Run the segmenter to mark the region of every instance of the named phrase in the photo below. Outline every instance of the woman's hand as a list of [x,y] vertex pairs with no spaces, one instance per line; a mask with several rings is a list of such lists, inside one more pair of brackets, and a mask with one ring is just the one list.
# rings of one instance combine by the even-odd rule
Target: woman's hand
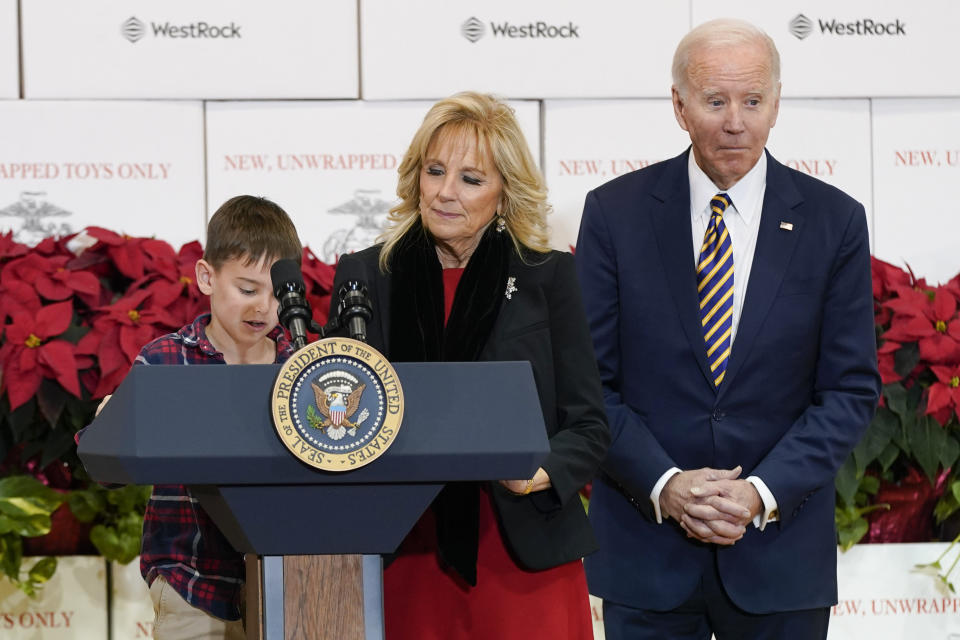
[[551,487],[551,483],[548,473],[542,468],[538,468],[533,478],[526,480],[501,480],[500,483],[508,490],[517,495],[525,495],[535,491],[541,491]]

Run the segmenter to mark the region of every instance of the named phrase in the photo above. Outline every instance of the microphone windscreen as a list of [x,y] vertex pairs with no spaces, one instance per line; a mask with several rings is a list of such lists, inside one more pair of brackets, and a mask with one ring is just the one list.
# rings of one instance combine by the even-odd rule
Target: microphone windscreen
[[341,260],[337,266],[337,280],[343,283],[351,281],[358,281],[365,284],[367,279],[366,266],[359,260],[351,259],[349,260]]
[[279,259],[271,266],[271,279],[274,292],[277,295],[291,284],[303,291],[305,287],[300,267],[294,259]]

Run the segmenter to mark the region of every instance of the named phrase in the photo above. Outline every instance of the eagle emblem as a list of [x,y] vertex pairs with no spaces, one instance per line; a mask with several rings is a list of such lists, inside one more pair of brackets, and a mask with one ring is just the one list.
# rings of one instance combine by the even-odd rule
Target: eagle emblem
[[314,428],[325,430],[326,435],[333,440],[340,440],[346,435],[355,436],[357,427],[369,416],[369,410],[363,409],[355,421],[351,421],[358,409],[366,385],[359,382],[351,376],[346,376],[342,374],[329,378],[329,374],[311,382],[314,393],[319,416],[310,407],[307,414],[308,419]]

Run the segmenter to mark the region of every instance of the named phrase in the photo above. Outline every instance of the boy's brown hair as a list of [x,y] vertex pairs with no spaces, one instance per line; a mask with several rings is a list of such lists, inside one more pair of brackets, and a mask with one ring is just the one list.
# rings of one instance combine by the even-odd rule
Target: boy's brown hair
[[214,269],[218,269],[229,260],[242,257],[245,264],[257,263],[264,259],[270,260],[291,259],[301,264],[302,248],[296,229],[286,212],[275,203],[265,198],[241,194],[228,200],[218,208],[208,223],[206,243],[203,257]]

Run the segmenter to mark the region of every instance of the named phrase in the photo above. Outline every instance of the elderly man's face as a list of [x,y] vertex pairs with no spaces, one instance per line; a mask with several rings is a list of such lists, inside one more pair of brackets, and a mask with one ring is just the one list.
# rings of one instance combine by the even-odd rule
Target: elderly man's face
[[773,84],[768,53],[760,42],[719,47],[701,47],[691,52],[685,89],[682,94],[677,87],[673,88],[673,102],[676,117],[681,127],[689,133],[696,163],[719,188],[728,189],[745,175],[758,161],[778,114],[780,86]]

